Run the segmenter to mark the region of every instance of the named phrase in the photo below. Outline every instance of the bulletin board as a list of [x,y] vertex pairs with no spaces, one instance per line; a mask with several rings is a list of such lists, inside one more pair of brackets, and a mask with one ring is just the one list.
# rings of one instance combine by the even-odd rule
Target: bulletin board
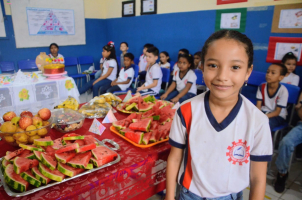
[[15,0],[11,0],[11,7],[13,26],[15,35],[16,45],[17,48],[39,47],[47,47],[54,42],[60,46],[75,45],[82,45],[86,44],[85,25],[84,8],[84,4],[83,0],[63,0],[65,1],[57,0],[47,1],[35,0],[25,1]]
[[279,5],[275,6],[272,25],[271,32],[276,33],[302,33],[302,4],[293,4],[289,5]]

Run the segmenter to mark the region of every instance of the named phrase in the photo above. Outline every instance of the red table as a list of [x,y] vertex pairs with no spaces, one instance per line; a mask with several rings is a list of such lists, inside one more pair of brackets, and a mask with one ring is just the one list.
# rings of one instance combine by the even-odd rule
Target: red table
[[[146,199],[165,189],[166,177],[165,179],[166,167],[166,163],[170,150],[170,145],[166,142],[160,144],[146,149],[142,149],[134,146],[121,138],[110,131],[111,124],[104,124],[106,128],[103,134],[99,136],[88,131],[93,120],[89,119],[85,119],[83,127],[74,133],[85,135],[91,134],[99,140],[110,139],[118,143],[122,150],[118,152],[121,157],[121,161],[115,165],[102,169],[90,174],[40,191],[20,198],[13,198],[8,196],[2,187],[0,187],[0,199],[6,200],[9,199],[33,199],[37,200],[54,199],[74,199],[78,200],[83,199],[93,200],[100,199],[136,199],[134,200]],[[7,144],[3,141],[0,141],[1,150],[0,153],[0,157],[4,156],[6,151],[12,151],[18,149]],[[50,133],[51,138],[55,139],[64,135],[52,129]],[[118,112],[114,114],[118,120],[123,119],[129,115]],[[102,122],[103,118],[98,121]]]

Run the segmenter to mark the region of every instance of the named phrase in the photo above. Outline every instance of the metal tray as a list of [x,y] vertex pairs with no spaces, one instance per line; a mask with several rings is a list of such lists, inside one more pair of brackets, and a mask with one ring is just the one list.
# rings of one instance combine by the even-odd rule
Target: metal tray
[[[82,176],[109,166],[111,166],[119,162],[120,162],[121,158],[119,154],[116,155],[118,155],[116,159],[115,160],[100,167],[85,171],[73,177],[69,177],[60,182],[54,182],[47,185],[32,189],[21,193],[22,192],[16,192],[13,190],[6,184],[2,170],[0,170],[0,178],[1,180],[0,187],[2,186],[5,188],[4,189],[9,196],[16,197],[20,197],[28,195],[47,188],[63,183]],[[108,148],[115,151],[119,151],[120,150],[120,146],[115,142],[111,140],[107,139],[100,141],[99,140],[95,138],[96,140],[99,144]],[[115,148],[108,147],[105,143],[107,142],[113,145]],[[3,157],[1,158],[0,159],[0,167],[2,167],[2,159],[4,159],[4,157]]]

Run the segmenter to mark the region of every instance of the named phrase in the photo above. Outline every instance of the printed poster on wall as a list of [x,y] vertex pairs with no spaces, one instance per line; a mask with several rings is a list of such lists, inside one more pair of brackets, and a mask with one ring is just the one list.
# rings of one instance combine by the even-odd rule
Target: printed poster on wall
[[298,9],[289,9],[281,10],[279,22],[279,24],[278,28],[302,28],[302,8]]
[[227,4],[238,3],[246,2],[249,0],[217,0],[217,5]]
[[74,35],[75,33],[75,27],[74,12],[73,10],[65,9],[54,9],[42,8],[38,8],[26,7],[28,26],[29,31],[29,35]]
[[246,31],[245,30],[246,22],[246,15],[247,9],[245,8],[236,9],[218,10],[216,12],[216,19],[215,28],[216,32],[218,30],[224,29],[235,30],[242,32]]
[[277,60],[282,60],[283,57],[286,53],[291,52],[298,58],[298,61],[300,61],[301,51],[302,44],[300,43],[285,43],[277,42],[276,45],[275,54],[274,59]]

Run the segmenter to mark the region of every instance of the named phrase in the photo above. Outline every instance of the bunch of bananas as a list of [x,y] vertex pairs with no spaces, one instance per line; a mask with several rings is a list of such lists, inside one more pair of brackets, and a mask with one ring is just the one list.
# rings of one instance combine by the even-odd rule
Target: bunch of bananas
[[123,101],[118,97],[114,95],[111,93],[107,93],[105,94],[98,96],[100,97],[95,97],[94,100],[94,102],[100,104],[104,104],[106,102],[111,105],[115,107],[116,106]]
[[78,110],[79,106],[79,105],[78,101],[74,98],[70,96],[66,99],[66,100],[57,106],[56,105],[55,109],[58,108],[67,108],[75,110]]

